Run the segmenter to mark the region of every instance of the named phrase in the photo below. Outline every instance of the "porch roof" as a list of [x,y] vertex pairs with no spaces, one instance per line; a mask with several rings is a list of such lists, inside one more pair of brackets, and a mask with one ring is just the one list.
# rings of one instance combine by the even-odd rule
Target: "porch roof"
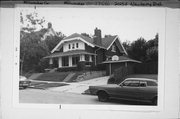
[[101,62],[105,64],[116,63],[125,62],[129,62],[142,63],[140,61],[134,60],[128,57],[124,56],[119,56],[119,60],[112,60]]
[[88,51],[80,50],[75,50],[71,51],[63,52],[58,52],[48,55],[50,56],[43,57],[46,58],[51,58],[58,57],[67,56],[78,55],[82,54],[89,55],[95,55],[97,54],[86,52]]

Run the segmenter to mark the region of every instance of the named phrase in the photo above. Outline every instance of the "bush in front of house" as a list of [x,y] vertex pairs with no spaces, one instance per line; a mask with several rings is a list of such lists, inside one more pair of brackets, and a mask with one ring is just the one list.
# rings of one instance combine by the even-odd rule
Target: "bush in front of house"
[[118,84],[124,80],[126,76],[127,76],[134,73],[133,67],[131,66],[126,66],[128,67],[122,66],[124,67],[121,67],[115,70],[112,76],[110,76],[110,78],[108,80],[108,84]]
[[107,83],[110,84],[115,84],[115,80],[114,75],[111,75],[110,78],[109,78]]

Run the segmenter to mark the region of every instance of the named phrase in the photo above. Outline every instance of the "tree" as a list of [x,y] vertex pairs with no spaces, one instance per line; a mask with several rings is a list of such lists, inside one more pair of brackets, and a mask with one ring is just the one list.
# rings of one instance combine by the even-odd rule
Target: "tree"
[[158,40],[159,36],[158,33],[154,36],[156,37],[152,39],[148,41],[147,41],[143,38],[142,37],[131,43],[129,41],[123,42],[123,45],[128,53],[129,57],[130,57],[134,59],[138,60],[142,62],[157,62],[158,60]]
[[21,29],[23,31],[29,32],[33,32],[42,28],[43,28],[43,24],[46,22],[44,17],[39,17],[38,13],[34,11],[34,12],[26,14],[22,14],[25,12],[21,11],[20,13],[20,17]]
[[129,47],[127,51],[130,57],[136,60],[138,60],[144,62],[146,59],[146,51],[147,49],[146,44],[146,40],[145,39],[141,37],[142,38],[137,39],[136,41],[132,42],[130,47]]
[[156,34],[154,39],[148,41],[146,45],[147,45],[147,49],[148,48],[146,52],[147,62],[158,62],[158,41],[159,37],[158,33]]
[[[39,16],[36,12],[30,13],[23,15],[21,11],[20,18],[21,27],[20,38],[20,69],[21,75],[23,72],[36,71],[44,71],[42,70],[48,67],[48,60],[43,58],[44,57],[51,53],[49,52],[66,36],[60,32],[56,32],[51,28],[52,24],[50,23],[48,23],[48,28],[43,28],[43,23],[44,25],[45,21],[44,17],[39,17]],[[53,34],[53,35],[48,33],[49,31],[54,33]]]
[[40,60],[40,59],[49,54],[49,51],[47,46],[44,41],[41,41],[39,35],[35,34],[37,33],[31,32],[33,33],[26,33],[26,35],[23,35],[25,36],[21,38],[20,43],[20,52],[21,68],[21,73],[22,75],[22,71],[28,72],[28,71],[36,68]]
[[127,52],[128,52],[128,51],[131,46],[131,45],[130,41],[126,41],[122,43],[123,46]]
[[48,36],[44,41],[48,47],[49,51],[52,51],[55,46],[64,38],[64,36],[60,37],[56,36]]
[[23,15],[23,11],[21,11],[20,16],[21,29],[20,34],[20,72],[22,76],[23,71],[27,72],[31,70],[36,69],[41,58],[47,55],[48,55],[49,51],[47,46],[45,42],[40,40],[43,33],[41,32],[36,32],[37,29],[39,29],[43,28],[43,23],[45,22],[44,17],[40,18],[36,12],[25,14],[27,15]]

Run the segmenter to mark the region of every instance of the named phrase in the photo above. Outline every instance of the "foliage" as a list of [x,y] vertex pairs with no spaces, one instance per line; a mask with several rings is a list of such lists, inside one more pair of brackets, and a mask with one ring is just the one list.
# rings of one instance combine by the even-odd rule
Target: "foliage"
[[[29,33],[25,35],[23,36],[25,37],[21,37],[20,44],[20,52],[21,66],[22,70],[27,71],[31,70],[36,68],[38,64],[42,57],[43,57],[49,54],[49,51],[47,46],[45,42],[40,40],[40,38],[36,33],[32,32],[33,33]],[[23,33],[22,31],[21,33]]]
[[32,32],[37,30],[41,28],[43,28],[43,24],[46,22],[44,17],[39,17],[38,13],[34,11],[35,12],[29,13],[24,15],[22,10],[20,13],[20,18],[21,28],[23,31]]
[[141,37],[142,38],[140,38],[137,40],[131,43],[131,47],[129,47],[129,49],[127,51],[129,55],[132,59],[134,59],[144,62],[145,61],[146,51],[147,49],[146,44],[146,40],[145,39]]
[[52,51],[55,46],[63,39],[63,37],[53,36],[49,36],[44,40],[46,44],[48,47],[49,51]]
[[156,34],[154,39],[152,39],[148,41],[147,41],[143,38],[142,37],[131,43],[129,41],[123,42],[123,45],[128,53],[129,57],[131,57],[133,59],[138,60],[142,62],[157,62],[158,60],[158,39],[159,35],[157,34]]
[[133,67],[129,66],[127,67],[123,66],[115,70],[113,74],[108,80],[108,84],[118,84],[124,80],[126,76],[127,76],[134,73]]
[[24,16],[21,11],[20,18],[21,27],[20,38],[20,72],[22,75],[22,72],[30,72],[28,71],[35,72],[43,72],[44,69],[48,67],[48,60],[42,58],[50,54],[50,52],[61,39],[63,39],[64,35],[63,36],[61,32],[57,32],[58,35],[56,36],[49,36],[45,38],[47,39],[42,40],[42,39],[44,35],[48,30],[49,29],[43,28],[43,23],[45,22],[44,17],[40,18],[36,12],[25,14]]

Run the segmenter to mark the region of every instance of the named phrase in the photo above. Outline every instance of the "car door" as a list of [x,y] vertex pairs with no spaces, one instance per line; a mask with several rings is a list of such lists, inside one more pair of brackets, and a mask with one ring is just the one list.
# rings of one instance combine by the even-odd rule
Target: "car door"
[[139,85],[139,81],[137,80],[127,80],[129,81],[125,81],[122,85],[117,88],[117,95],[119,98],[128,99],[136,99],[137,97]]
[[[157,84],[150,81],[142,81],[140,82],[139,95],[141,100],[150,100],[155,96],[157,95]],[[145,82],[145,86],[144,86],[140,84],[144,84]]]

